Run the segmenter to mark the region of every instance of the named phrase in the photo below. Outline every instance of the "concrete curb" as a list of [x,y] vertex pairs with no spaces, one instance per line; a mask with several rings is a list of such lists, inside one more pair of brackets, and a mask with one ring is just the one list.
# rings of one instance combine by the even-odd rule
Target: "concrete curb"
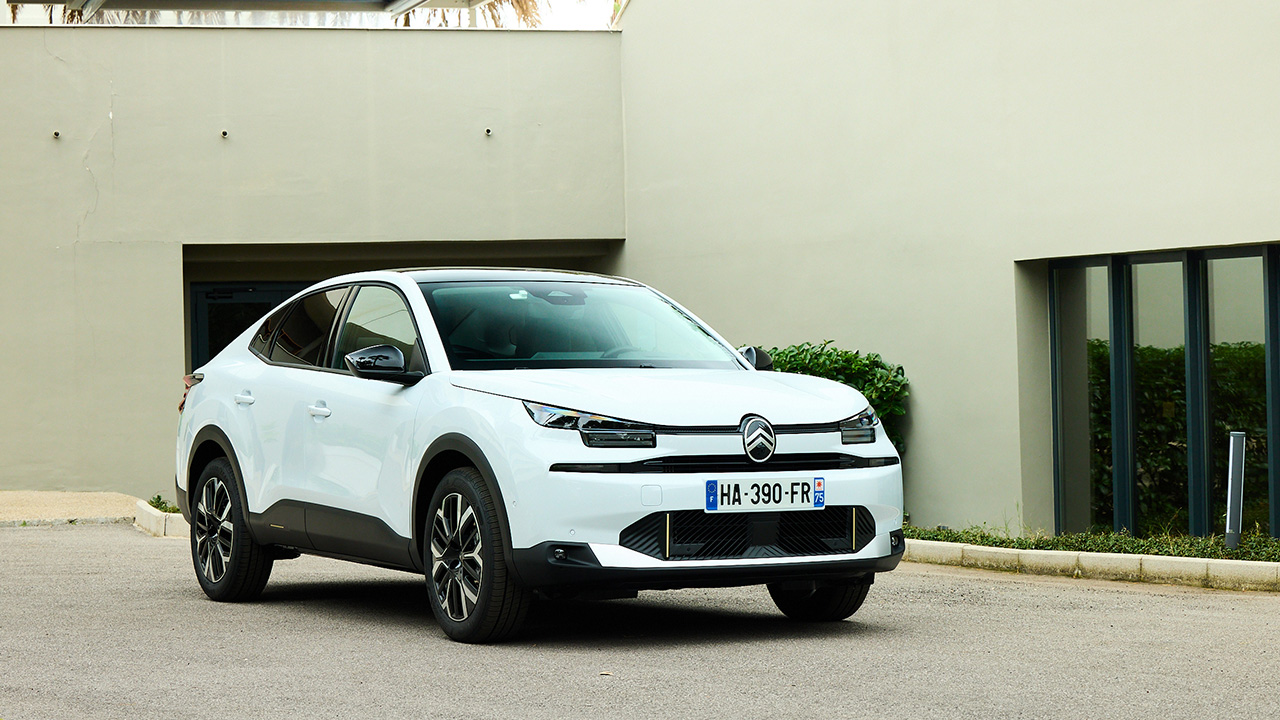
[[100,517],[45,519],[17,520],[0,521],[0,528],[25,527],[45,527],[67,525],[90,525],[132,523],[136,520],[134,516],[121,516],[119,517]]
[[1082,578],[1160,583],[1233,590],[1256,590],[1280,592],[1280,563],[1145,555],[1012,549],[933,541],[907,539],[904,561],[948,565],[1033,574],[1068,576]]
[[140,499],[137,503],[137,516],[133,520],[135,525],[142,530],[156,537],[189,537],[190,531],[189,525],[180,513],[163,513]]

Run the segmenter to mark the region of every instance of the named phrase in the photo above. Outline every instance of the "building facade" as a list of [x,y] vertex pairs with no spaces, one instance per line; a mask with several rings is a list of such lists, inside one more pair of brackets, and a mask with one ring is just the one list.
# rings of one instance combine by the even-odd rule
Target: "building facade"
[[457,263],[572,267],[626,274],[674,295],[737,344],[779,345],[828,339],[904,364],[912,383],[905,499],[914,523],[1056,531],[1101,526],[1203,532],[1218,522],[1222,433],[1238,426],[1253,436],[1247,491],[1255,521],[1277,529],[1268,424],[1280,402],[1268,385],[1279,302],[1270,244],[1280,241],[1280,48],[1280,10],[1259,2],[850,2],[819,0],[778,5],[755,0],[631,0],[613,33],[143,28],[3,28],[5,136],[0,137],[5,333],[24,349],[0,360],[14,403],[2,419],[0,486],[166,492],[178,377],[234,327],[300,283],[356,268]]

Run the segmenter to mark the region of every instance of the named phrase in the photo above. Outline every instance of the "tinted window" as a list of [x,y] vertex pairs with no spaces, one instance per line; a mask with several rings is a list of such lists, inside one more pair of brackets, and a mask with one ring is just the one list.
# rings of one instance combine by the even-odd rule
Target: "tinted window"
[[279,325],[282,319],[292,306],[287,306],[278,310],[265,320],[255,334],[250,345],[251,349],[266,357],[267,350],[272,335]]
[[453,282],[420,284],[454,369],[572,368],[589,367],[651,367],[743,369],[738,357],[689,316],[648,288],[625,285],[538,281],[521,282]]
[[408,370],[425,370],[418,348],[418,337],[410,312],[400,294],[390,288],[382,286],[361,286],[358,291],[339,336],[331,367],[344,368],[343,358],[348,353],[378,345],[392,345],[402,351],[409,365]]
[[283,322],[271,350],[270,359],[275,362],[298,365],[320,366],[338,307],[347,291],[345,287],[306,296],[295,303]]

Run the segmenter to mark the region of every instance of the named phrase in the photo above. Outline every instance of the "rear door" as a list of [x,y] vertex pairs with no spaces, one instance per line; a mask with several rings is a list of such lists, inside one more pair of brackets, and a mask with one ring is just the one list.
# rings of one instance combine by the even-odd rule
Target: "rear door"
[[326,362],[338,314],[351,288],[347,285],[314,292],[301,298],[271,318],[260,332],[271,331],[268,343],[256,336],[251,346],[261,364],[240,376],[244,379],[236,389],[236,404],[245,421],[243,437],[253,445],[249,465],[243,468],[251,513],[265,514],[255,526],[261,525],[267,534],[258,540],[307,547],[303,503],[316,500],[308,479],[315,463],[304,448],[313,421],[308,399],[317,377],[327,374]]

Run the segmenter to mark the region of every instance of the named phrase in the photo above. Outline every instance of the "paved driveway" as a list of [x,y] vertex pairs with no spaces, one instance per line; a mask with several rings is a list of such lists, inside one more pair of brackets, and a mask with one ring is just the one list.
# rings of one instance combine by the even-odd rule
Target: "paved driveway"
[[802,626],[779,617],[763,588],[642,593],[639,600],[539,605],[527,638],[503,646],[461,646],[447,641],[431,619],[419,577],[312,557],[280,563],[260,603],[224,606],[205,600],[191,574],[186,542],[151,538],[128,526],[0,529],[0,718],[507,718],[826,718],[849,717],[1280,718],[1280,596],[1036,577],[907,564],[879,581],[854,621],[824,626]]

